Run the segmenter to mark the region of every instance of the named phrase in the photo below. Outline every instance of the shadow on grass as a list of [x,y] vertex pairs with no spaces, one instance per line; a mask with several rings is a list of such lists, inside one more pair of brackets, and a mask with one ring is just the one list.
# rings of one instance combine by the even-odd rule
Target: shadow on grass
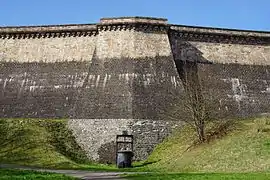
[[139,164],[132,166],[135,168],[144,167],[151,164],[154,164],[160,161],[161,160],[158,160],[156,161],[144,162],[140,164]]
[[34,132],[27,129],[22,129],[14,126],[9,126],[8,122],[2,119],[0,119],[0,135],[1,133],[0,140],[0,161],[3,162],[13,163],[20,162],[31,163],[37,160],[34,156],[29,157],[29,152],[27,151],[30,151],[34,149],[38,146],[44,142],[40,142],[34,141],[31,139],[27,137],[31,136],[35,136]]
[[42,123],[46,129],[50,134],[50,139],[48,142],[50,145],[54,147],[57,152],[77,163],[90,163],[86,155],[86,153],[76,142],[75,138],[70,130],[67,128],[66,121],[52,122],[47,121],[43,121]]
[[[91,163],[88,159],[81,147],[76,143],[75,138],[70,130],[66,126],[66,120],[53,121],[49,120],[27,119],[0,119],[0,163],[5,164],[15,164],[35,166],[42,166],[46,168],[76,168],[80,164],[86,164]],[[60,161],[71,161],[69,162],[63,162],[57,163]],[[49,158],[54,157],[53,160]]]

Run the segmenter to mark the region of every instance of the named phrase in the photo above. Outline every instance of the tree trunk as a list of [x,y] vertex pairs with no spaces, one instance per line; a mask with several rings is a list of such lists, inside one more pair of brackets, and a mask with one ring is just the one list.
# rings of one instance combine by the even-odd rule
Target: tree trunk
[[201,143],[204,142],[205,142],[206,138],[205,137],[205,124],[204,119],[198,119],[197,123],[195,124],[198,138]]

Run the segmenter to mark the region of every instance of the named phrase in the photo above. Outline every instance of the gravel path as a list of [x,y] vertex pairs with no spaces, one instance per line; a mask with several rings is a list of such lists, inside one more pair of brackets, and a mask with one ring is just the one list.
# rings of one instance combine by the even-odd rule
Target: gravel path
[[23,170],[33,170],[41,172],[49,172],[63,174],[74,177],[86,180],[94,180],[92,179],[99,180],[127,180],[124,178],[119,176],[119,175],[124,174],[133,174],[137,172],[94,172],[83,170],[62,170],[46,169],[38,168],[23,166],[7,164],[0,164],[0,168],[18,169]]

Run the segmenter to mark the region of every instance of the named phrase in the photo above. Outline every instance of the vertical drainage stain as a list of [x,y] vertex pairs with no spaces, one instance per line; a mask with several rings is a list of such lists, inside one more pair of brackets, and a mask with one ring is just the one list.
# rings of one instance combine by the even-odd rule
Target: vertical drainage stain
[[233,98],[237,103],[238,104],[238,108],[239,110],[241,109],[241,105],[240,103],[245,97],[246,99],[246,95],[245,90],[246,86],[245,85],[241,85],[240,82],[241,81],[237,78],[232,78],[231,80],[232,84]]
[[106,74],[103,81],[103,90],[104,90],[106,86],[107,78],[108,75]]
[[24,88],[26,80],[27,80],[27,72],[25,72],[24,75],[24,79],[22,81],[20,89],[18,93],[17,98],[20,98],[22,92]]
[[99,82],[100,78],[100,75],[98,75],[96,81],[96,85],[95,83],[96,87],[98,87]]
[[8,78],[6,78],[3,84],[2,97],[4,97],[5,93],[6,83],[7,85]]

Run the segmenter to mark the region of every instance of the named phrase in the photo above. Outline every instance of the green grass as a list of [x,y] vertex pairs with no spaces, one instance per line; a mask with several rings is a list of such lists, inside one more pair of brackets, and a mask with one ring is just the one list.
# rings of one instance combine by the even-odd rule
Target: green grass
[[31,180],[37,179],[50,180],[56,180],[54,179],[61,180],[74,180],[77,178],[69,177],[64,175],[52,173],[42,172],[31,171],[21,170],[20,170],[1,169],[0,170],[0,180],[26,180],[24,179]]
[[148,165],[148,169],[153,171],[172,172],[270,172],[270,130],[270,124],[269,126],[270,119],[265,117],[248,120],[244,120],[238,121],[231,126],[227,134],[222,135],[222,137],[214,138],[210,142],[194,146],[195,135],[189,128],[185,128],[182,130],[177,132],[162,143],[156,147],[154,151],[147,161],[150,162],[157,162],[152,164]]
[[[70,130],[68,130],[66,125],[67,121],[66,119],[0,119],[0,164],[10,164],[37,167],[57,169],[77,169],[93,171],[132,171],[135,169],[119,169],[114,165],[108,165],[100,164],[89,161],[85,155],[85,153],[77,144]],[[135,168],[139,170],[142,168]]]
[[[270,118],[263,117],[248,120],[234,121],[226,131],[227,133],[218,130],[218,134],[207,143],[201,144],[194,144],[196,138],[194,133],[190,128],[186,127],[178,131],[175,131],[173,135],[168,138],[162,143],[156,147],[154,151],[146,161],[138,162],[134,163],[135,168],[125,169],[119,169],[112,165],[105,165],[93,163],[88,161],[84,153],[76,143],[74,138],[66,127],[66,120],[49,120],[27,119],[0,119],[0,143],[1,147],[0,152],[0,163],[15,164],[39,167],[62,169],[81,169],[95,171],[149,171],[166,173],[167,172],[228,173],[240,173],[244,172],[248,173],[257,172],[270,172]],[[217,132],[212,129],[207,130],[214,134]],[[170,174],[169,177],[178,176],[180,174]],[[216,176],[216,174],[208,174],[206,175]]]
[[126,175],[125,177],[132,180],[269,180],[270,178],[270,174],[264,173],[221,173],[223,174],[217,173],[173,173],[163,174],[153,173],[151,174],[142,174],[130,175]]
[[53,168],[80,168],[80,164],[89,163],[85,154],[82,150],[76,143],[74,138],[71,133],[66,127],[67,120],[49,120],[27,119],[0,119],[0,143],[1,147],[0,152],[0,163],[26,165],[31,166]]

